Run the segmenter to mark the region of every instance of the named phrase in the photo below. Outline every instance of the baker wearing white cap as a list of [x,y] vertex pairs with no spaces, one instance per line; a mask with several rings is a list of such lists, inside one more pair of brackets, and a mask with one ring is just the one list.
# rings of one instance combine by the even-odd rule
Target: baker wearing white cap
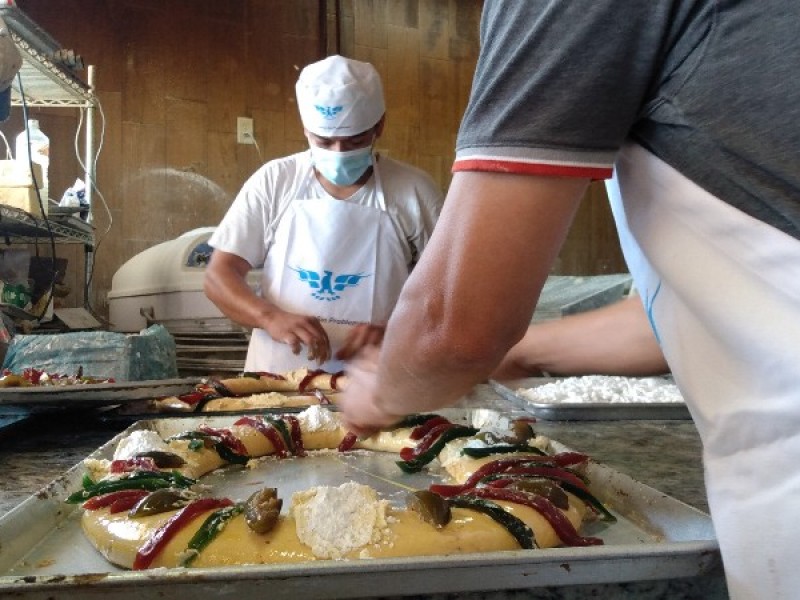
[[[253,329],[245,367],[247,371],[279,372],[314,365],[333,372],[343,369],[343,362],[365,345],[379,342],[402,286],[430,236],[442,205],[443,195],[428,175],[413,166],[377,154],[374,147],[384,128],[385,105],[380,76],[371,64],[333,55],[303,68],[296,85],[297,104],[310,150],[268,162],[249,178],[208,243],[215,248],[205,276],[205,293],[230,319]],[[262,268],[261,289],[256,292],[247,286],[246,275],[252,268]]]

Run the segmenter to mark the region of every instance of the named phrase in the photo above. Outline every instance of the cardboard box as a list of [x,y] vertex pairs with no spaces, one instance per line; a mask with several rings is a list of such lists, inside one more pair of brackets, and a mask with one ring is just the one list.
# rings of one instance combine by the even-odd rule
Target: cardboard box
[[[29,163],[8,159],[10,160],[0,160],[0,187],[33,187],[33,182]],[[39,164],[33,162],[33,172],[40,187],[43,185],[42,170]]]
[[[36,191],[33,187],[0,187],[0,204],[9,206],[20,209],[37,217],[41,217],[42,213],[37,196]],[[45,202],[45,214],[47,214],[47,205]]]
[[[33,182],[29,165],[13,160],[0,160],[0,204],[11,206],[25,211],[35,216],[41,217],[42,213]],[[42,190],[42,167],[34,162],[33,167],[33,174],[39,184],[40,190]],[[46,216],[48,209],[48,199],[43,197],[42,200]]]

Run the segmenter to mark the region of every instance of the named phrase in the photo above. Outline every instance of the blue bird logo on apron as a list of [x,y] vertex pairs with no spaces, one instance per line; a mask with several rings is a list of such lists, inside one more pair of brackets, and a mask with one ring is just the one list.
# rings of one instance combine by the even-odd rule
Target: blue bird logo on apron
[[340,293],[347,288],[357,286],[362,279],[371,276],[368,274],[344,274],[334,276],[333,272],[328,270],[324,270],[322,275],[316,271],[300,268],[290,267],[289,268],[297,273],[299,280],[307,283],[312,290],[311,296],[317,300],[334,301],[342,298]]

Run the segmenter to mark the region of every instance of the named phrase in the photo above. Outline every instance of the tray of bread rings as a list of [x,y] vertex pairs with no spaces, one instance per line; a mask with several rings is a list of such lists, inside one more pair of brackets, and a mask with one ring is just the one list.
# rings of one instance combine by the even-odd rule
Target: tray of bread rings
[[266,411],[300,411],[312,405],[327,405],[333,407],[346,384],[346,376],[344,372],[335,373],[311,367],[305,367],[280,373],[248,372],[224,378],[214,377],[201,377],[191,389],[166,395],[153,395],[121,405],[104,413],[104,418],[108,420],[126,420],[150,418],[157,416],[163,418],[178,416],[183,417],[193,413],[234,414],[256,414]]
[[88,383],[84,382],[58,383],[43,385],[23,385],[0,388],[0,407],[9,406],[23,406],[34,410],[45,409],[103,407],[176,394],[182,394],[192,391],[199,382],[201,378],[178,378],[159,380]]
[[690,577],[719,571],[721,563],[710,516],[537,433],[531,415],[499,400],[492,408],[452,408],[414,417],[390,430],[359,440],[343,429],[339,414],[319,405],[282,416],[208,415],[138,421],[0,519],[0,596],[43,599],[101,597],[152,599],[188,594],[315,599],[417,594],[450,593]]
[[[130,421],[136,419],[187,417],[192,414],[225,415],[232,414],[261,414],[267,412],[301,412],[310,406],[319,405],[325,406],[334,411],[338,410],[337,404],[343,392],[343,386],[333,389],[324,385],[311,389],[274,391],[234,394],[230,388],[230,379],[219,380],[217,386],[211,385],[210,379],[202,379],[192,391],[180,395],[146,398],[121,404],[103,413],[103,419],[109,421]],[[487,383],[475,385],[472,391],[460,399],[456,406],[463,408],[505,408],[510,403]]]

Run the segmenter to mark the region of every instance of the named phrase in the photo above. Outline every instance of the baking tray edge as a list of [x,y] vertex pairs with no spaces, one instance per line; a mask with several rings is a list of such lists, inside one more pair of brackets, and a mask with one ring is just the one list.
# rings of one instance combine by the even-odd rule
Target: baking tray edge
[[534,403],[518,395],[512,389],[497,381],[490,380],[488,385],[516,407],[526,411],[541,419],[559,421],[582,420],[691,420],[691,415],[686,403],[622,403],[618,404],[604,403]]
[[[592,463],[593,477],[608,477],[607,485],[621,490],[630,503],[624,510],[643,513],[657,527],[668,526],[670,506],[684,507],[691,522],[684,538],[670,541],[669,549],[652,561],[652,549],[642,544],[620,544],[593,548],[590,557],[582,548],[558,548],[534,553],[522,551],[462,555],[455,557],[442,556],[345,562],[332,561],[295,565],[263,565],[209,569],[164,569],[135,573],[123,571],[75,575],[17,576],[0,575],[0,595],[8,594],[32,600],[57,597],[70,598],[92,598],[113,593],[115,598],[159,598],[178,595],[180,586],[191,585],[190,591],[252,594],[269,591],[270,598],[297,598],[298,593],[309,599],[375,595],[373,590],[380,589],[382,594],[424,594],[506,589],[567,585],[610,583],[689,577],[716,572],[722,567],[709,516],[601,464]],[[80,463],[0,519],[0,554],[7,554],[6,563],[21,560],[21,547],[7,544],[26,527],[26,536],[38,535],[28,530],[31,519],[40,532],[58,527],[76,508],[63,505],[61,499],[78,484],[85,469]],[[115,437],[89,456],[102,457],[131,429],[151,426],[146,422],[140,422]],[[557,450],[567,449],[558,443],[554,442]],[[667,507],[653,513],[653,506]],[[203,419],[215,422],[220,418]]]

